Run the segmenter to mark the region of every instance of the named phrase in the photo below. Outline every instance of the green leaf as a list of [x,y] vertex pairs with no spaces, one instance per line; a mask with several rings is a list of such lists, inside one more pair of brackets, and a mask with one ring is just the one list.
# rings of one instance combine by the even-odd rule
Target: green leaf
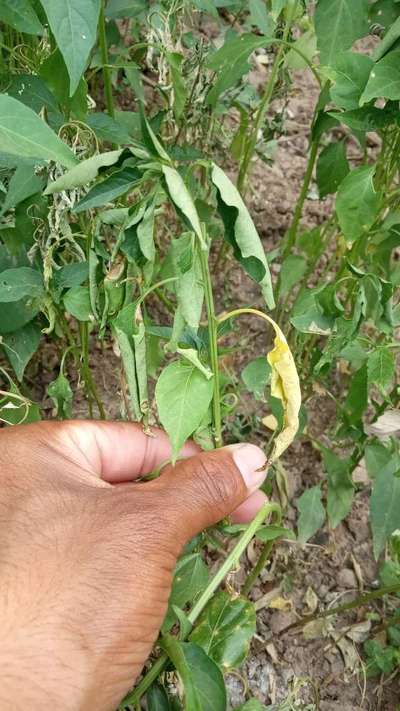
[[194,366],[185,364],[179,361],[171,362],[162,372],[156,386],[156,399],[160,421],[170,438],[172,446],[172,458],[174,462],[184,443],[197,428],[200,424],[208,409],[213,395],[213,379],[209,380]]
[[117,162],[121,155],[122,150],[110,151],[112,152],[102,153],[94,156],[77,164],[70,170],[53,182],[49,184],[44,193],[46,196],[54,193],[86,185],[97,177],[101,168],[112,166]]
[[235,707],[235,711],[268,711],[268,707],[267,707],[258,700],[256,699],[250,699],[244,704],[239,707]]
[[84,71],[91,51],[96,41],[97,35],[97,27],[101,2],[100,0],[61,0],[40,0],[48,19],[50,27],[66,64],[70,79],[70,97],[74,94]]
[[265,393],[266,387],[270,380],[272,370],[266,357],[264,356],[260,356],[247,364],[241,374],[242,379],[248,391],[254,396],[256,400],[265,400]]
[[73,208],[73,212],[78,213],[87,210],[102,206],[114,200],[127,192],[139,183],[142,177],[140,172],[136,168],[129,167],[117,170],[101,182],[97,184],[88,192],[86,196],[79,201],[77,205]]
[[350,170],[346,154],[346,148],[344,142],[331,143],[322,150],[319,156],[316,171],[316,176],[320,199],[322,199],[328,195],[337,191],[341,183],[347,175]]
[[61,290],[65,288],[68,288],[80,286],[88,277],[89,272],[87,260],[82,262],[68,264],[62,267],[54,273],[54,281],[57,288]]
[[75,91],[71,97],[69,93],[69,79],[68,70],[63,57],[59,49],[55,49],[41,64],[39,70],[40,75],[56,98],[66,118],[69,117],[76,118],[84,123],[86,119],[88,108],[87,95],[89,90],[84,76],[82,76]]
[[320,55],[321,64],[334,65],[339,53],[350,48],[356,40],[366,35],[369,29],[368,18],[369,0],[318,0],[315,16],[315,25]]
[[342,459],[329,449],[322,447],[323,460],[328,476],[327,512],[330,525],[333,529],[347,516],[351,509],[354,496],[354,488],[351,477],[351,471],[353,464],[351,458]]
[[0,20],[20,32],[35,35],[42,34],[44,30],[29,0],[1,0],[0,5]]
[[349,127],[354,133],[375,131],[383,128],[388,125],[392,124],[394,120],[393,114],[385,109],[381,109],[371,106],[365,106],[358,109],[342,112],[329,112],[330,116]]
[[133,18],[137,18],[140,13],[144,12],[147,8],[147,0],[110,0],[107,2],[106,13],[106,17],[114,19]]
[[334,83],[330,90],[331,99],[341,108],[349,110],[358,109],[361,96],[368,81],[373,66],[373,62],[369,56],[349,51],[339,54],[333,68]]
[[246,599],[241,597],[232,598],[228,593],[221,591],[214,596],[201,615],[189,639],[202,647],[208,656],[221,667],[224,673],[241,665],[248,654],[250,641],[256,630],[256,616],[254,605]]
[[212,181],[217,189],[218,206],[225,228],[225,238],[233,248],[235,257],[242,265],[249,276],[260,284],[265,301],[270,309],[275,307],[271,277],[268,264],[260,238],[248,211],[237,189],[225,174],[217,165],[212,164]]
[[398,455],[394,455],[387,465],[382,469],[376,472],[370,502],[370,518],[373,537],[373,547],[375,558],[378,558],[391,534],[400,527],[400,461]]
[[182,72],[182,66],[184,62],[184,56],[177,52],[166,52],[166,58],[169,65],[173,89],[174,94],[173,99],[173,105],[174,115],[177,120],[179,120],[183,113],[185,106],[187,95],[186,84]]
[[0,149],[10,154],[14,155],[54,161],[59,162],[67,167],[73,167],[77,162],[76,157],[66,144],[62,142],[43,120],[39,118],[35,112],[13,97],[2,94],[0,98]]
[[185,217],[201,243],[204,247],[204,240],[199,217],[197,211],[194,201],[179,172],[172,167],[162,164],[162,170],[170,197],[174,204]]
[[163,638],[162,645],[173,663],[184,685],[185,707],[186,711],[226,711],[226,692],[223,677],[219,668],[206,654],[202,648],[191,642],[180,642],[175,638],[169,635]]
[[72,409],[73,393],[68,380],[64,374],[60,373],[58,377],[48,385],[47,392],[49,397],[53,400],[56,410],[56,416],[60,419],[70,419],[72,416]]
[[41,191],[43,184],[43,182],[41,178],[35,174],[34,165],[22,165],[17,168],[10,181],[6,197],[1,208],[0,215],[2,215],[8,210],[13,208],[27,198]]
[[180,558],[176,566],[174,576],[169,602],[170,608],[173,605],[182,608],[189,602],[192,602],[203,590],[206,586],[208,581],[208,569],[204,562],[200,553],[191,553]]
[[3,337],[1,342],[8,358],[14,370],[19,381],[22,381],[25,369],[28,363],[38,348],[41,336],[41,330],[36,324],[30,323],[23,327]]
[[159,685],[161,684],[154,683],[150,688],[146,695],[146,707],[147,711],[171,711],[171,707],[169,701],[168,696],[163,686]]
[[284,527],[276,525],[267,525],[259,528],[255,534],[257,539],[266,542],[276,540],[279,538],[285,538],[291,540],[296,540],[296,537],[293,531]]
[[26,297],[9,305],[5,308],[0,308],[0,335],[11,333],[21,328],[28,323],[33,320],[40,310],[40,304],[39,299],[31,299],[30,297]]
[[252,25],[255,25],[263,34],[268,36],[272,35],[274,28],[274,22],[272,18],[268,13],[266,3],[262,0],[249,0],[250,21]]
[[295,71],[307,69],[310,67],[299,53],[300,52],[311,62],[312,62],[317,52],[317,39],[314,30],[310,29],[303,33],[292,45],[293,48],[288,51],[285,58],[285,64],[291,69]]
[[379,442],[367,444],[365,451],[365,459],[367,471],[369,475],[372,479],[388,464],[392,457],[392,451]]
[[286,294],[300,281],[307,271],[307,262],[304,257],[296,255],[289,255],[282,263],[280,274],[280,295]]
[[349,391],[344,404],[344,413],[345,411],[349,423],[355,425],[361,421],[364,413],[368,406],[368,384],[367,365],[363,364],[352,376]]
[[7,90],[7,94],[32,109],[35,113],[39,113],[45,107],[48,112],[58,115],[62,123],[62,117],[59,111],[58,105],[54,96],[44,81],[38,76],[31,74],[19,74],[14,76],[10,85]]
[[391,100],[400,100],[400,51],[398,50],[388,54],[375,64],[371,71],[370,78],[360,99],[360,105],[367,103],[373,99],[381,97]]
[[37,298],[41,298],[44,293],[43,279],[41,273],[29,267],[20,267],[6,270],[0,273],[0,303],[6,303],[18,301],[24,297]]
[[336,203],[336,209],[340,226],[347,241],[351,243],[360,237],[367,234],[376,219],[379,212],[380,202],[380,195],[375,191],[373,179],[375,172],[375,166],[362,166],[351,171],[342,182],[338,191]]
[[88,287],[78,286],[79,287],[74,287],[68,290],[63,299],[65,309],[74,317],[79,321],[85,322],[94,320],[94,318],[91,307],[89,288]]
[[321,490],[320,486],[314,486],[304,492],[297,502],[297,507],[300,513],[298,521],[298,539],[299,543],[304,544],[321,528],[325,520],[325,511],[321,501]]
[[[175,269],[175,273],[179,279],[175,286],[179,307],[182,315],[188,325],[197,331],[200,322],[204,298],[204,290],[202,280],[202,273],[200,259],[198,252],[193,243],[194,239],[192,233],[185,233],[177,240],[173,240],[172,245],[172,253]],[[184,263],[188,256],[190,260],[189,266]]]
[[[372,25],[377,25],[387,30],[396,20],[400,14],[400,9],[397,0],[374,0],[370,8],[370,21]],[[379,44],[377,48],[379,50]]]
[[377,348],[368,358],[368,381],[369,387],[376,386],[384,395],[391,385],[392,385],[396,370],[396,362],[394,354],[392,350],[388,348]]
[[280,15],[282,11],[287,5],[290,0],[272,0],[271,6],[271,12],[273,17],[277,20]]
[[252,34],[242,34],[233,38],[230,36],[225,42],[223,46],[210,56],[207,63],[207,68],[215,72],[217,76],[207,96],[207,103],[215,107],[220,95],[225,91],[236,84],[240,78],[250,70],[249,57],[255,49],[265,44],[265,37],[261,38]]
[[104,113],[92,113],[87,116],[86,121],[87,125],[93,130],[98,138],[102,141],[106,141],[117,144],[128,144],[132,142],[132,138],[129,132],[125,126],[117,120]]
[[396,41],[400,38],[400,17],[398,17],[389,28],[387,32],[380,43],[375,49],[373,54],[373,58],[375,62],[379,61],[391,48]]

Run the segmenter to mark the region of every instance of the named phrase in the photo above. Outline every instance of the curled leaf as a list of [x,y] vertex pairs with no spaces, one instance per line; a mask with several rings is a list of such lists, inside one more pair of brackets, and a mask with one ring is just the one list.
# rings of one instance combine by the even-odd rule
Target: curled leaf
[[299,378],[293,357],[284,335],[280,328],[272,319],[268,318],[275,331],[274,348],[268,353],[267,358],[272,369],[271,384],[271,395],[281,400],[284,410],[284,428],[275,439],[270,461],[271,463],[280,457],[292,442],[297,432],[299,425],[299,414],[301,403],[301,394]]
[[[299,378],[293,356],[283,333],[275,321],[261,311],[249,308],[241,308],[219,317],[218,322],[222,323],[237,316],[248,314],[262,318],[272,325],[275,332],[274,347],[267,355],[267,359],[272,371],[271,376],[271,393],[272,397],[280,400],[283,408],[283,428],[275,438],[272,452],[269,461],[269,465],[277,460],[292,442],[299,428],[299,413],[301,405],[301,392]],[[268,428],[273,422],[267,417],[263,422]]]

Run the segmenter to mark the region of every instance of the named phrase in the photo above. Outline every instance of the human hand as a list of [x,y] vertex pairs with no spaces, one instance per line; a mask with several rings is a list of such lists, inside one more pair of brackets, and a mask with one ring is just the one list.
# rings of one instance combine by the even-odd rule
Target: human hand
[[233,512],[233,520],[240,522],[252,519],[266,498],[258,489],[264,478],[265,455],[255,445],[235,445],[204,454],[191,442],[183,450],[184,460],[163,469],[159,479],[133,484],[133,480],[155,469],[171,455],[167,437],[160,430],[151,438],[136,424],[73,421],[63,423],[47,422],[5,429],[0,432],[0,663],[1,672],[0,709],[54,708],[58,711],[113,711],[139,674],[156,639],[167,608],[175,564],[184,544],[200,531]]

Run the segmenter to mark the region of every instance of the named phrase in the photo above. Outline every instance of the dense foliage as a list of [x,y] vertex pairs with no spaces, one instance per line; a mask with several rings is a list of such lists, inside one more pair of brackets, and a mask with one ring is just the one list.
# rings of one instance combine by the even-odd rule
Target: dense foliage
[[[2,67],[0,105],[0,347],[10,367],[1,369],[0,418],[7,425],[41,419],[23,376],[27,366],[45,339],[60,350],[59,376],[47,387],[59,418],[72,417],[74,396],[65,363],[74,362],[86,393],[89,415],[108,416],[89,365],[94,343],[112,339],[124,372],[120,415],[142,422],[146,429],[158,422],[170,433],[174,459],[187,438],[192,436],[205,448],[214,448],[230,437],[229,418],[244,387],[274,416],[267,456],[288,425],[287,398],[274,387],[274,369],[263,353],[246,365],[241,381],[229,377],[221,360],[221,338],[235,343],[235,317],[257,317],[261,302],[284,332],[298,368],[303,392],[299,437],[308,438],[307,411],[314,391],[322,391],[334,401],[337,424],[322,441],[311,440],[322,456],[326,480],[306,490],[298,501],[297,541],[306,543],[326,521],[334,529],[351,511],[355,490],[352,474],[362,460],[372,481],[370,515],[374,552],[377,560],[390,542],[391,555],[382,568],[382,585],[400,585],[399,553],[392,535],[400,526],[400,451],[393,434],[399,429],[399,387],[396,383],[397,330],[400,326],[399,282],[400,212],[400,1],[394,0],[159,0],[1,0],[0,5]],[[210,541],[206,533],[192,544],[179,563],[161,643],[163,654],[128,701],[135,705],[147,691],[147,709],[225,710],[227,702],[222,673],[241,665],[256,625],[253,605],[245,598],[220,591],[215,596],[201,552]],[[311,72],[320,91],[309,133],[308,163],[290,226],[278,248],[267,254],[246,205],[256,158],[270,165],[286,116],[273,100],[289,96],[296,72]],[[270,552],[274,540],[295,538],[293,532],[281,527],[282,505],[270,504],[248,531],[222,524],[215,536],[243,534],[238,546],[225,562],[219,580],[235,565],[254,532],[264,544],[260,559],[243,590],[247,593]],[[239,292],[231,313],[215,313],[212,276],[235,260],[259,287],[260,300],[255,304],[244,303]],[[393,625],[392,644],[384,649],[371,639],[366,651],[371,671],[391,671],[399,660],[400,628]],[[314,175],[319,198],[331,209],[323,224],[302,228],[303,208],[312,191]],[[179,673],[185,690],[181,700],[154,682],[168,660]],[[259,91],[246,79],[256,59],[268,68],[266,85]],[[376,438],[382,414],[386,413],[385,438]],[[257,711],[263,707],[252,699],[241,710]],[[269,482],[283,475],[278,463],[271,470]],[[275,335],[263,319],[270,345]],[[357,145],[357,157],[350,157],[349,146]],[[237,177],[230,180],[219,164]]]

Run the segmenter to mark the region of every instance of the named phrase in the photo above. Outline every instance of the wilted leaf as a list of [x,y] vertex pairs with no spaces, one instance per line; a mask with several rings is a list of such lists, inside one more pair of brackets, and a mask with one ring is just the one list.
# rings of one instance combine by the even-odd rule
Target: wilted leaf
[[175,169],[170,166],[162,164],[162,168],[168,191],[173,202],[179,210],[185,217],[201,243],[204,247],[204,239],[198,214],[193,199],[180,174]]
[[49,195],[58,192],[86,185],[97,177],[100,168],[114,165],[118,160],[123,150],[121,150],[98,154],[92,157],[79,163],[66,173],[53,182],[49,184],[44,193],[45,195]]
[[234,250],[235,257],[242,265],[251,278],[260,283],[263,295],[269,308],[274,308],[274,301],[271,278],[268,264],[260,238],[248,211],[237,189],[225,174],[217,165],[213,164],[212,169],[212,181],[217,189],[219,210],[225,226],[225,237]]
[[86,196],[77,203],[73,210],[76,213],[102,206],[109,202],[113,201],[117,198],[126,193],[140,182],[142,175],[136,168],[128,167],[116,171],[102,181],[98,183],[88,192]]
[[270,463],[278,459],[294,439],[299,427],[299,413],[301,405],[301,394],[299,378],[293,357],[284,335],[275,322],[265,315],[266,319],[271,323],[275,331],[274,347],[267,355],[268,361],[272,369],[271,382],[271,395],[282,402],[284,413],[284,427],[274,440],[273,449],[270,459]]

